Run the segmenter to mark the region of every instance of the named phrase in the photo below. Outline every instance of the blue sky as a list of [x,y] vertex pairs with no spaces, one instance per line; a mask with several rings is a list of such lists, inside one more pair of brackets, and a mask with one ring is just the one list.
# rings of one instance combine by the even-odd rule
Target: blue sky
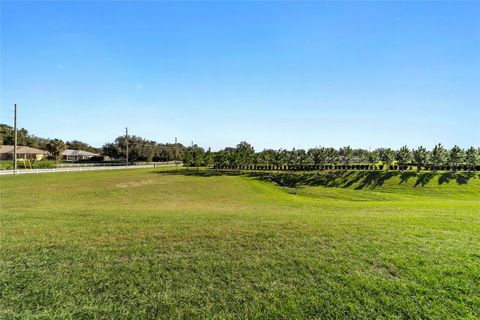
[[127,125],[131,133],[161,142],[172,141],[176,135],[184,145],[193,141],[204,147],[223,148],[247,139],[257,149],[348,145],[365,148],[433,145],[438,142],[448,145],[480,145],[480,3],[471,2],[165,2],[1,2],[1,77],[0,122],[11,124],[13,102],[19,105],[19,125],[39,136],[68,140],[78,139],[99,147],[121,134]]

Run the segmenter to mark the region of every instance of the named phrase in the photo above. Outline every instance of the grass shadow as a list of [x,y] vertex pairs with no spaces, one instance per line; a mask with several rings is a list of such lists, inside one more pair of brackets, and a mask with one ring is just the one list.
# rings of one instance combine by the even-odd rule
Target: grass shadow
[[430,182],[432,178],[437,174],[433,172],[424,172],[426,173],[422,173],[418,174],[418,177],[415,183],[414,187],[421,186],[423,187],[424,186]]
[[409,179],[413,177],[417,177],[417,173],[415,172],[404,172],[400,175],[400,179],[401,179],[399,184],[407,183]]
[[376,171],[355,171],[351,170],[339,171],[329,171],[301,173],[299,172],[244,171],[226,170],[198,170],[194,168],[189,170],[182,169],[178,170],[154,171],[150,171],[153,173],[167,175],[180,175],[196,177],[239,176],[251,177],[261,181],[265,181],[273,183],[278,186],[286,188],[297,188],[303,186],[318,186],[331,187],[352,188],[359,190],[366,188],[373,189],[382,186],[385,182],[394,177],[399,176],[400,180],[399,184],[406,184],[410,179],[417,178],[413,187],[424,186],[430,183],[435,176],[439,176],[438,184],[442,184],[454,181],[460,185],[469,183],[467,182],[477,175],[473,172],[424,172]]
[[375,189],[376,188],[383,185],[386,181],[398,175],[400,173],[396,171],[381,172],[383,171],[366,171],[362,173],[364,176],[362,180],[357,187],[355,187],[356,190],[360,190],[367,187],[371,189]]
[[458,184],[460,185],[467,184],[469,180],[475,177],[475,173],[473,172],[445,172],[441,174],[440,175],[439,180],[439,184],[441,184],[448,183],[453,180]]

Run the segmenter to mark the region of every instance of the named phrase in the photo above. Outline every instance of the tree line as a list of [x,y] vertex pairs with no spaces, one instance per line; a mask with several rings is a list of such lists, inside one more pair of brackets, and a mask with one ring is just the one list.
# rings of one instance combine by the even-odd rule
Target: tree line
[[128,143],[128,157],[130,162],[141,161],[149,162],[154,161],[173,161],[182,159],[185,148],[182,144],[164,143],[159,143],[155,141],[142,138],[135,135],[129,135],[128,138],[125,136],[118,136],[113,142],[104,144],[102,148],[102,153],[114,159],[126,159],[127,141]]
[[[42,150],[45,150],[49,152],[49,157],[58,160],[61,156],[62,152],[67,149],[82,150],[94,153],[101,153],[101,149],[93,147],[87,143],[82,142],[78,140],[74,140],[65,142],[63,140],[55,138],[51,139],[39,137],[29,133],[27,129],[21,128],[17,130],[17,146],[25,146]],[[0,145],[14,145],[14,128],[5,124],[0,124]]]
[[406,145],[397,150],[389,148],[378,148],[372,151],[361,149],[355,149],[348,146],[337,149],[330,147],[320,147],[308,149],[295,149],[290,150],[282,149],[265,149],[257,153],[248,142],[241,142],[235,147],[228,147],[222,150],[214,152],[195,146],[185,148],[182,159],[183,163],[187,166],[205,166],[222,169],[269,170],[310,170],[333,169],[386,169],[403,170],[415,168],[419,171],[423,169],[436,170],[477,170],[480,163],[480,148],[471,147],[465,150],[456,145],[452,149],[447,149],[440,144],[435,145],[430,151],[422,146],[415,149],[409,149]]
[[[447,149],[439,143],[429,150],[423,146],[413,149],[404,146],[397,150],[389,148],[378,148],[372,151],[346,146],[338,149],[330,147],[319,147],[307,149],[266,149],[256,152],[252,145],[244,141],[233,147],[227,147],[218,151],[213,151],[194,145],[187,147],[181,144],[161,143],[134,135],[117,137],[113,142],[104,144],[101,149],[93,147],[86,143],[76,140],[64,142],[60,139],[48,139],[29,134],[27,130],[23,128],[17,131],[17,140],[19,145],[32,147],[49,151],[51,158],[58,160],[65,149],[75,149],[88,151],[101,154],[116,159],[125,159],[128,141],[128,156],[130,162],[143,161],[170,161],[179,160],[187,167],[198,166],[204,166],[221,169],[280,170],[355,169],[395,169],[404,170],[408,168],[439,170],[479,170],[480,160],[480,148],[471,147],[464,150],[456,145],[452,149]],[[0,144],[13,145],[14,133],[12,127],[0,123]]]
[[[107,156],[118,160],[125,159],[126,155],[126,141],[128,141],[129,153],[129,161],[133,162],[138,161],[173,161],[182,159],[182,155],[185,148],[182,144],[160,143],[133,135],[128,136],[128,140],[125,136],[120,136],[110,143],[104,144],[102,148],[97,148],[78,140],[74,140],[65,142],[61,139],[56,138],[50,139],[39,137],[29,133],[26,129],[22,128],[17,130],[17,145],[30,147],[48,151],[51,159],[59,160],[63,151],[67,149],[82,150]],[[14,145],[14,128],[5,124],[0,124],[0,145]],[[95,160],[101,160],[101,157]]]

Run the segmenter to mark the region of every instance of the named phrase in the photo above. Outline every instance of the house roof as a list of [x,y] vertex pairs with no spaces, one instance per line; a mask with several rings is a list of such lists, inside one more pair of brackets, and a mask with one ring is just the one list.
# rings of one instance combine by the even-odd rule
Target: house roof
[[[17,146],[17,154],[21,153],[22,154],[44,154],[44,155],[48,154],[48,152],[43,150],[38,149],[25,146]],[[13,154],[14,149],[14,145],[2,145],[0,148],[0,153]]]
[[62,156],[98,156],[99,154],[94,153],[82,150],[66,149],[62,154]]

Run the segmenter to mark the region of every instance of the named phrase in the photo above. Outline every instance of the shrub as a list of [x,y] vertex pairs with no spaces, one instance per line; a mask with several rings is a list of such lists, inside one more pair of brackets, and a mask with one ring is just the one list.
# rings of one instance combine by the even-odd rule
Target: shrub
[[13,165],[11,161],[0,161],[0,170],[11,170],[13,169]]

